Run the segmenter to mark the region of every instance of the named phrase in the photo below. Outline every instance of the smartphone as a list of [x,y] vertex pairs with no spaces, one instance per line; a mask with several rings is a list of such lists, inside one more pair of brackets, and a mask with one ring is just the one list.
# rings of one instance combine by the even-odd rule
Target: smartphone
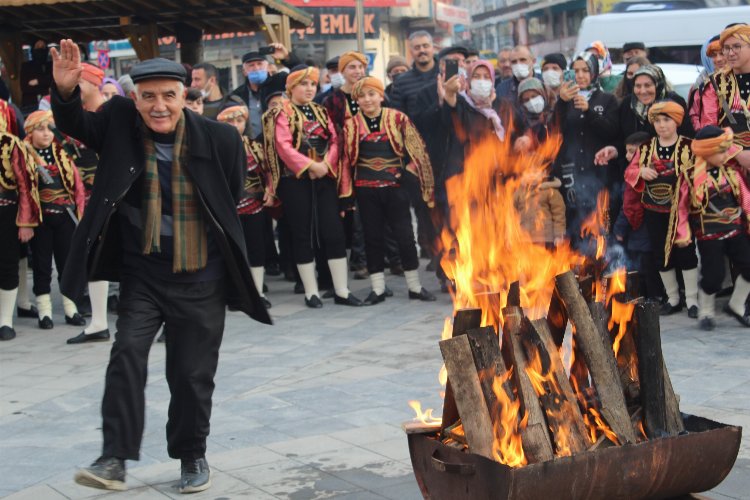
[[566,82],[575,82],[575,71],[570,69],[564,71],[563,76],[563,80]]
[[265,47],[260,47],[258,51],[261,56],[269,55],[273,54],[276,50],[275,47],[271,46],[263,46]]
[[446,81],[458,74],[459,66],[457,60],[451,59],[447,59],[443,62],[445,62],[445,73],[444,80]]

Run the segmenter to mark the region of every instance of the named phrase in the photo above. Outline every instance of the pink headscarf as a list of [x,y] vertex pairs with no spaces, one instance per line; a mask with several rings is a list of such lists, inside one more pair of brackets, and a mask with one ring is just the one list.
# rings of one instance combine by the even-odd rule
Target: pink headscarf
[[[495,132],[498,138],[502,141],[505,137],[505,131],[500,118],[493,107],[491,98],[483,99],[477,99],[471,96],[470,92],[466,91],[461,93],[469,105],[484,116],[491,121]],[[477,68],[482,67],[486,68],[490,74],[491,81],[494,86],[495,76],[495,71],[491,64],[485,60],[479,59],[470,65],[468,71],[468,84],[470,85],[471,80]]]

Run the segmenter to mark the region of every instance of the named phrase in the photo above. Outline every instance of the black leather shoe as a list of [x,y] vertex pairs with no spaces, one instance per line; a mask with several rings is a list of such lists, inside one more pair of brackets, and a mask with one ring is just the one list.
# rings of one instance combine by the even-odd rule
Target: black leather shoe
[[297,294],[303,294],[304,292],[304,286],[301,281],[299,281],[295,283],[294,288],[294,293]]
[[700,318],[699,325],[700,329],[706,331],[711,331],[715,329],[716,324],[714,319],[709,317],[705,317],[701,319]]
[[671,305],[668,301],[661,306],[660,313],[661,316],[666,316],[674,314],[682,310],[683,308],[682,303],[675,306]]
[[393,292],[390,288],[386,286],[385,288],[385,292],[384,293],[386,297],[393,297]]
[[271,302],[265,297],[262,296],[260,297],[266,309],[270,309],[272,306]]
[[17,306],[17,314],[19,318],[38,318],[38,311],[35,305],[31,305],[29,309],[22,308]]
[[82,332],[78,335],[67,340],[67,344],[77,344],[89,342],[100,341],[105,341],[110,339],[110,333],[108,329],[99,331],[88,334],[84,333],[86,332]]
[[319,297],[317,295],[313,295],[310,299],[306,298],[305,299],[305,303],[307,307],[316,309],[318,308],[322,308],[323,304]]
[[378,295],[375,291],[371,291],[363,303],[365,306],[369,306],[377,304],[385,301],[386,297],[385,293]]
[[125,483],[126,468],[124,460],[113,457],[99,457],[90,467],[79,470],[74,477],[75,482],[85,486],[102,489],[120,491],[124,491],[127,489]]
[[54,324],[52,320],[49,316],[44,316],[44,317],[38,320],[38,322],[39,328],[44,329],[50,329],[54,328]]
[[726,304],[723,309],[725,313],[735,318],[742,326],[750,328],[750,315],[744,315],[739,314],[732,310],[729,304]]
[[688,312],[688,317],[693,319],[697,319],[698,317],[699,311],[698,306],[694,305],[689,307]]
[[65,316],[65,320],[66,324],[72,325],[75,326],[85,326],[86,322],[84,318],[79,313],[75,313],[72,317]]
[[436,297],[428,291],[422,286],[420,292],[415,292],[409,291],[408,295],[410,299],[416,299],[427,302],[431,302],[436,300]]
[[351,293],[345,298],[339,297],[338,295],[334,295],[334,303],[340,305],[344,305],[358,307],[362,306],[363,302],[352,294]]
[[16,333],[14,329],[12,327],[8,326],[4,326],[0,327],[0,341],[5,341],[14,339],[16,337]]
[[210,469],[205,458],[199,458],[197,459],[181,459],[181,463],[180,494],[193,493],[203,491],[207,489],[211,486],[210,475]]

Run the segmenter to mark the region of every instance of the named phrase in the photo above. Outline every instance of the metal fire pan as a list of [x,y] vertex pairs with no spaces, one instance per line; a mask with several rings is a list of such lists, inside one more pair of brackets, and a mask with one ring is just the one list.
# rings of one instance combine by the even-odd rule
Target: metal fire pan
[[518,468],[512,468],[475,454],[467,453],[442,444],[434,434],[408,434],[408,440],[412,464],[416,478],[424,498],[438,500],[527,499],[531,500],[598,499],[651,499],[668,498],[706,491],[715,487],[729,474],[738,454],[743,428],[719,423],[700,417],[682,414],[687,432],[677,436],[655,439],[638,444],[606,448]]

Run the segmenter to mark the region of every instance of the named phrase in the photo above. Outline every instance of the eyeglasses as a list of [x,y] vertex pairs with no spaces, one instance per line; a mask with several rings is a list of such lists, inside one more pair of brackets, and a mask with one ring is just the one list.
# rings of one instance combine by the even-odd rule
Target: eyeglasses
[[740,43],[732,45],[727,45],[725,44],[722,48],[722,53],[724,54],[728,54],[731,52],[736,53],[734,54],[739,54],[742,49],[742,48],[746,46],[745,44],[738,44]]

